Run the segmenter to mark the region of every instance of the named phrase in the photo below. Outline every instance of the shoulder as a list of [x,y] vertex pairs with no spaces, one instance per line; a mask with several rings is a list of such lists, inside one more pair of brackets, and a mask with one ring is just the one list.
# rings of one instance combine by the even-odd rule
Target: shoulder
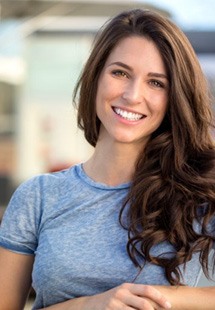
[[54,191],[58,188],[65,185],[65,186],[73,180],[75,176],[74,175],[75,166],[70,167],[70,168],[56,172],[48,173],[46,173],[34,176],[27,180],[22,183],[21,184],[17,189],[17,191],[25,193],[32,193],[30,192],[38,193],[44,190],[49,191]]
[[33,222],[37,222],[39,224],[43,215],[46,215],[47,212],[51,212],[56,204],[62,206],[63,202],[67,198],[69,191],[70,186],[75,178],[75,167],[72,167],[65,170],[53,173],[48,173],[35,176],[25,181],[19,185],[13,194],[8,205],[6,209],[4,218],[11,218],[15,219],[17,217],[24,219],[24,218],[29,219],[25,221],[27,221],[31,218]]
[[59,197],[64,197],[68,193],[68,189],[72,187],[71,184],[75,183],[76,175],[76,165],[69,168],[58,172],[41,174],[42,175],[37,175],[27,180],[20,184],[12,196],[10,204],[14,205],[18,208],[24,205],[30,205],[35,207],[37,206],[42,208],[45,204],[46,205],[52,201],[61,199]]

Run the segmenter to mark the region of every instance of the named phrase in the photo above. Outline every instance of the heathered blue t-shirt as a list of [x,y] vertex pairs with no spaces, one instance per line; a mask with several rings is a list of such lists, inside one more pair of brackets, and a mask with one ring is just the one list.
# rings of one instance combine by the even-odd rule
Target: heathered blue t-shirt
[[[133,264],[127,254],[126,247],[128,238],[127,231],[119,224],[119,212],[129,189],[130,183],[114,186],[109,186],[95,182],[86,175],[80,163],[66,170],[55,173],[38,176],[31,179],[21,185],[13,195],[4,215],[0,230],[0,246],[25,255],[35,255],[35,259],[32,276],[33,282],[32,284],[36,292],[36,298],[33,309],[42,308],[77,297],[101,293],[125,282],[132,282],[146,284],[169,285],[164,273],[163,268],[147,263],[139,275],[137,269]],[[186,271],[181,268],[185,284],[192,286],[196,285],[200,276],[201,268],[198,255],[196,253],[187,265]],[[164,242],[153,248],[151,253],[158,255],[173,251],[170,244]]]

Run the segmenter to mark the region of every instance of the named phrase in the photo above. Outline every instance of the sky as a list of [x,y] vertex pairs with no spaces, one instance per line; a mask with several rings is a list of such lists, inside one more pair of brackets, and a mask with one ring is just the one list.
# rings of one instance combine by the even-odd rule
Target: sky
[[161,8],[166,9],[171,13],[174,21],[185,30],[193,30],[191,29],[200,30],[215,30],[215,0],[149,0],[143,1],[157,6]]

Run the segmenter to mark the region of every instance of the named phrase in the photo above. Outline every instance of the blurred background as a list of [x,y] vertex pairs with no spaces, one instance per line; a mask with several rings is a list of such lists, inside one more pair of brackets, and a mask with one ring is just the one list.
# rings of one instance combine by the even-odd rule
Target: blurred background
[[171,18],[188,36],[198,56],[213,93],[215,93],[215,0],[209,0],[177,0],[150,0],[146,1],[108,0],[61,0],[0,0],[0,7],[0,219],[14,189],[23,181],[36,174],[58,170],[82,161],[89,157],[92,151],[91,147],[85,141],[81,132],[76,127],[76,113],[73,107],[72,98],[74,86],[89,53],[94,36],[103,23],[111,16],[122,10],[139,7],[151,9]]

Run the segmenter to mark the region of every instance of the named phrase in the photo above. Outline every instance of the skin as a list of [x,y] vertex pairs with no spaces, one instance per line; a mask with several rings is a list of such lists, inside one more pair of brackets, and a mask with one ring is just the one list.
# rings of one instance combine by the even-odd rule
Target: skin
[[[166,71],[160,55],[155,45],[150,41],[141,37],[131,37],[120,42],[110,55],[100,76],[96,101],[97,113],[102,123],[98,142],[93,155],[84,165],[85,172],[94,180],[108,184],[114,185],[129,181],[132,177],[134,164],[140,150],[148,140],[151,134],[160,124],[166,112],[168,96],[168,81],[166,77]],[[215,303],[215,287],[201,288],[158,286],[125,283],[117,287],[97,295],[78,298],[54,305],[43,309],[64,310],[154,310],[169,309],[171,304],[173,310],[213,310]],[[31,285],[31,274],[34,260],[33,256],[14,253],[4,249],[0,249],[0,310],[22,310]],[[117,107],[121,111],[134,112],[146,116],[136,121],[125,119],[115,113],[113,109]]]
[[14,253],[5,249],[0,248],[0,309],[5,310],[14,310],[23,309],[30,289],[31,279],[31,275],[33,264],[34,258],[33,256],[25,255]]

